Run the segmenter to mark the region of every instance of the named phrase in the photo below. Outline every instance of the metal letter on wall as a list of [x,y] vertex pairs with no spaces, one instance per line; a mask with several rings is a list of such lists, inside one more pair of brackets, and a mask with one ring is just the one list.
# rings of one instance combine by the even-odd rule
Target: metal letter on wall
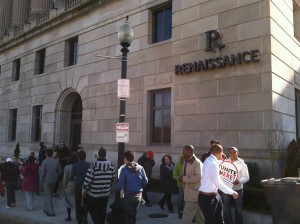
[[213,45],[219,49],[221,49],[225,47],[226,46],[222,44],[217,41],[221,37],[219,32],[216,30],[212,30],[205,32],[206,34],[206,47],[205,51],[213,51],[213,49],[212,45]]

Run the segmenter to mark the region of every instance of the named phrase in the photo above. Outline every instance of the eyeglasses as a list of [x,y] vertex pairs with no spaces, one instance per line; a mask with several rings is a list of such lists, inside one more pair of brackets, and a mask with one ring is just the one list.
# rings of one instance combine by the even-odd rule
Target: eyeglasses
[[235,151],[233,152],[229,152],[229,154],[236,154],[238,152]]

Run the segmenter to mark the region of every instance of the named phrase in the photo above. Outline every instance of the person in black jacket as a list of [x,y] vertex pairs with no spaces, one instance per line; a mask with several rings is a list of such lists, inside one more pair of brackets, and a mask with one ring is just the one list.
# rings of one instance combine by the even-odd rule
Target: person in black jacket
[[164,193],[165,193],[163,197],[159,202],[159,204],[162,210],[164,210],[164,206],[165,202],[167,202],[167,206],[170,213],[174,213],[174,210],[171,199],[172,194],[174,194],[178,192],[176,179],[175,181],[173,178],[173,172],[175,164],[172,161],[172,157],[169,155],[165,155],[162,159],[162,163],[160,167],[160,177],[162,185],[162,189]]
[[147,207],[152,207],[152,205],[149,199],[147,194],[149,186],[149,183],[151,179],[152,175],[152,168],[155,164],[153,152],[152,151],[148,151],[144,153],[143,154],[137,161],[139,165],[143,166],[144,169],[147,177],[148,179],[148,184],[145,186],[143,188],[142,196],[145,201]]
[[2,174],[2,181],[5,181],[6,188],[7,194],[7,203],[6,208],[11,208],[15,206],[16,201],[15,190],[16,188],[19,175],[19,169],[17,165],[13,162],[12,158],[7,158],[5,163],[1,164],[0,170]]

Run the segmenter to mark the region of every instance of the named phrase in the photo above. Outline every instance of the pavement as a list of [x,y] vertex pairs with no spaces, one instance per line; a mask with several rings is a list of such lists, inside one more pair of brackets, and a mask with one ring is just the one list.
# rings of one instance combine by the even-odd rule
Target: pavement
[[[12,218],[16,220],[24,221],[24,223],[41,224],[73,224],[77,223],[75,217],[75,211],[73,208],[71,213],[72,219],[71,221],[65,221],[67,214],[66,208],[61,206],[59,202],[60,198],[58,197],[53,198],[55,210],[55,217],[50,217],[46,216],[43,211],[44,199],[44,195],[42,191],[39,196],[35,194],[33,205],[33,211],[26,211],[26,204],[25,193],[16,191],[16,206],[12,208],[6,208],[6,196],[0,198],[0,217],[6,216]],[[169,213],[167,209],[162,211],[157,203],[162,196],[162,193],[155,193],[149,192],[149,197],[152,201],[154,203],[152,207],[146,207],[144,204],[139,207],[137,218],[137,224],[141,223],[144,224],[180,224],[181,220],[177,217],[177,213]],[[261,223],[266,224],[272,224],[272,219],[270,215],[263,215],[251,212],[244,211],[244,224],[257,224]],[[168,216],[164,218],[151,218],[148,216],[152,214],[164,214]],[[114,200],[114,195],[112,192],[109,200],[107,212],[111,210],[109,207]],[[0,220],[0,224],[13,224],[13,222],[9,223],[5,223]],[[173,195],[173,203],[175,203],[177,197]],[[93,223],[89,215],[88,217],[89,223]]]

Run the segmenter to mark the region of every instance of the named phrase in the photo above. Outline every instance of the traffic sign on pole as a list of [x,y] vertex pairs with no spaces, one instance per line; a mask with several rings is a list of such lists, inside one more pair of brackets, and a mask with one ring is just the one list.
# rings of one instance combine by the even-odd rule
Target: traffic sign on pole
[[129,98],[130,96],[130,80],[128,79],[119,79],[118,82],[118,97],[121,98]]
[[116,142],[125,142],[125,143],[129,141],[129,123],[117,123],[116,126]]

